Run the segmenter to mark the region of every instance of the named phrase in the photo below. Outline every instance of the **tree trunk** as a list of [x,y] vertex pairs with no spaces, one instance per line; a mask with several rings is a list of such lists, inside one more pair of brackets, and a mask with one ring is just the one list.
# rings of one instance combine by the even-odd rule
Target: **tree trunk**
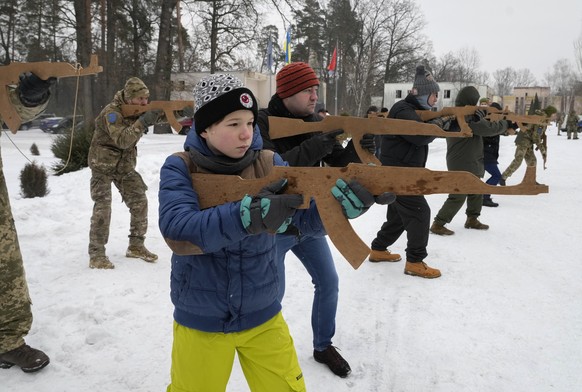
[[168,0],[162,2],[162,7],[160,19],[160,24],[158,44],[154,75],[153,90],[153,97],[157,100],[169,100],[170,97],[171,87],[172,51],[172,19],[173,9],[176,7],[178,0]]

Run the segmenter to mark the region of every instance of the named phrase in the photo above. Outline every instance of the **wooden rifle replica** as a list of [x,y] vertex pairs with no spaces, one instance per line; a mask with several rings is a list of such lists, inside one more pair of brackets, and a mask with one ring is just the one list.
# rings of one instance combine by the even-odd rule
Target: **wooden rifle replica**
[[47,80],[51,77],[59,78],[92,75],[99,73],[103,71],[103,67],[98,65],[98,58],[94,53],[91,57],[89,66],[84,68],[81,66],[63,62],[30,62],[26,63],[14,62],[0,68],[0,86],[4,86],[0,91],[0,113],[4,122],[5,122],[12,133],[16,133],[22,122],[22,120],[9,100],[8,85],[15,85],[19,83],[19,76],[24,73],[31,72],[43,80]]
[[371,153],[361,148],[360,141],[364,134],[387,135],[418,135],[444,137],[472,137],[471,129],[467,132],[459,132],[453,133],[444,131],[436,125],[407,120],[378,117],[363,118],[348,116],[329,116],[325,117],[322,121],[312,122],[306,122],[302,120],[282,117],[269,116],[269,136],[274,139],[315,132],[325,132],[342,129],[352,137],[354,148],[363,163],[381,165],[378,159]]
[[145,112],[155,110],[160,110],[164,113],[167,120],[173,130],[177,133],[181,132],[182,126],[176,117],[175,112],[180,111],[187,107],[194,107],[194,101],[188,100],[176,100],[174,101],[152,101],[145,105],[135,105],[125,104],[121,105],[122,116],[126,117],[137,116]]
[[[466,121],[465,116],[470,116],[475,114],[476,110],[483,110],[487,112],[486,119],[490,121],[508,120],[517,123],[520,129],[525,126],[534,124],[547,126],[549,120],[546,116],[532,115],[521,115],[505,110],[500,110],[490,106],[463,106],[461,107],[445,107],[439,111],[417,110],[416,112],[421,118],[425,122],[436,118],[450,116],[455,116],[461,129],[462,133],[472,132]],[[447,137],[452,136],[452,133],[448,133]]]
[[307,208],[311,199],[315,200],[322,221],[329,237],[334,245],[355,270],[363,263],[370,253],[368,245],[360,239],[343,213],[340,204],[330,192],[339,177],[347,181],[356,180],[374,195],[379,195],[385,192],[391,192],[397,195],[462,194],[534,195],[549,192],[548,186],[537,183],[535,177],[535,167],[528,166],[523,180],[520,184],[513,186],[490,186],[471,173],[462,171],[433,171],[423,168],[380,166],[353,163],[345,167],[295,167],[275,166],[268,176],[256,179],[243,179],[239,176],[193,173],[192,178],[193,186],[198,194],[201,209],[207,208],[222,204],[241,200],[246,194],[255,195],[264,187],[273,182],[285,177],[289,182],[285,193],[303,194],[304,204],[299,208]]

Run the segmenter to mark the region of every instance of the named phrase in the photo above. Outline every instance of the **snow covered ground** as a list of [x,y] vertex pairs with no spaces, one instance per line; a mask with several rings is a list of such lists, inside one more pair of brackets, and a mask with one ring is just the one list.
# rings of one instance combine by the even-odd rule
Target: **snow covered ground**
[[[556,127],[548,129],[548,169],[543,171],[538,153],[538,182],[550,185],[550,193],[534,196],[492,196],[501,206],[483,209],[481,221],[492,226],[487,232],[463,229],[463,210],[448,227],[457,232],[453,237],[430,236],[428,264],[441,269],[443,276],[432,281],[403,275],[403,263],[365,263],[355,271],[333,247],[340,276],[340,299],[334,343],[352,366],[353,373],[343,380],[312,359],[310,316],[313,287],[301,263],[290,253],[287,259],[288,283],[283,311],[292,333],[309,391],[412,392],[489,391],[565,392],[582,390],[582,248],[580,244],[582,179],[581,172],[582,142],[556,135]],[[34,325],[26,341],[50,355],[52,364],[37,374],[25,374],[18,369],[0,370],[0,392],[165,391],[169,376],[172,335],[172,306],[169,299],[170,252],[157,229],[157,193],[160,168],[167,155],[182,149],[183,136],[147,134],[139,143],[138,168],[148,187],[150,224],[146,245],[161,257],[156,265],[124,257],[130,216],[115,190],[108,256],[117,265],[115,270],[92,270],[88,268],[87,242],[92,203],[89,194],[90,170],[49,177],[50,194],[43,198],[23,199],[20,195],[19,174],[29,158],[49,168],[55,160],[49,148],[53,137],[35,129],[14,134],[4,133],[0,139],[3,162],[33,302]],[[375,205],[370,212],[352,223],[360,237],[369,243],[384,220],[385,207]],[[446,171],[444,139],[432,142],[428,168]],[[500,169],[504,169],[514,156],[514,137],[504,137],[501,144]],[[249,391],[240,368],[235,364],[228,392]],[[447,195],[427,196],[434,216]],[[521,182],[525,165],[507,183]],[[391,250],[404,254],[404,236]],[[32,142],[38,145],[41,155],[35,158],[29,151]]]

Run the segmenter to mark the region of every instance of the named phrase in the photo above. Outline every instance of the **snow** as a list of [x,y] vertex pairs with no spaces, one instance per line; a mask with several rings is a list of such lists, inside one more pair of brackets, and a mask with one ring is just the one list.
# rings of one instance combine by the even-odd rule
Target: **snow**
[[[430,236],[427,263],[442,270],[442,278],[429,280],[403,275],[403,263],[365,263],[355,271],[332,246],[340,279],[340,299],[334,343],[352,366],[352,375],[342,380],[313,359],[310,320],[313,285],[302,265],[291,253],[287,257],[287,287],[283,311],[294,339],[308,391],[443,391],[582,391],[582,280],[580,234],[582,177],[579,172],[582,141],[568,140],[552,126],[548,130],[548,168],[544,172],[538,152],[538,182],[550,185],[550,193],[533,196],[492,195],[499,208],[483,208],[481,221],[492,226],[488,231],[465,230],[463,209],[448,227],[457,233],[450,237]],[[150,224],[146,245],[161,257],[155,265],[124,257],[130,216],[115,189],[113,193],[113,216],[107,254],[117,267],[113,270],[89,270],[87,248],[92,204],[89,193],[90,169],[49,178],[50,194],[43,198],[25,199],[20,196],[19,174],[29,158],[50,168],[55,161],[49,147],[54,136],[35,129],[13,134],[5,132],[0,139],[2,157],[33,303],[34,324],[26,342],[45,351],[51,358],[51,365],[36,374],[26,374],[15,368],[0,371],[0,392],[85,391],[164,391],[169,381],[173,307],[169,299],[170,252],[157,229],[157,193],[160,167],[168,155],[182,149],[183,136],[146,134],[139,143],[138,169],[148,186]],[[368,213],[352,222],[360,237],[369,244],[385,218],[385,207],[375,205]],[[446,143],[441,138],[432,143],[428,169],[445,170]],[[500,167],[502,171],[514,157],[513,137],[504,137],[501,143]],[[236,361],[227,391],[249,391],[244,377]],[[447,195],[427,195],[434,216]],[[521,181],[526,163],[508,181],[508,186]],[[390,250],[404,254],[405,235]],[[36,142],[41,155],[34,158],[28,150]]]

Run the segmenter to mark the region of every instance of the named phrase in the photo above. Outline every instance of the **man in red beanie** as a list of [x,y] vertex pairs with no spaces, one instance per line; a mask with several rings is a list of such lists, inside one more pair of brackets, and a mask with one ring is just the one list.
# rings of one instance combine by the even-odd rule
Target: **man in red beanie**
[[[322,133],[305,134],[270,140],[268,116],[296,118],[309,122],[321,121],[321,117],[314,112],[318,98],[319,81],[313,69],[305,62],[295,62],[287,65],[280,70],[276,77],[276,92],[272,97],[267,108],[259,111],[258,122],[265,148],[278,152],[291,166],[319,166],[323,162],[331,166],[345,166],[351,162],[360,162],[351,140],[345,148],[336,140],[336,136],[343,133],[343,129]],[[326,364],[337,376],[346,377],[352,372],[350,366],[332,345],[332,339],[335,333],[335,320],[337,308],[339,287],[338,276],[326,237],[317,238],[308,236],[278,235],[277,245],[278,253],[277,263],[280,283],[280,300],[283,299],[285,288],[285,271],[284,260],[286,252],[291,250],[303,264],[311,276],[315,287],[315,292],[312,310],[312,322],[315,361]],[[373,135],[365,135],[361,142],[363,148],[374,154],[375,146]]]

